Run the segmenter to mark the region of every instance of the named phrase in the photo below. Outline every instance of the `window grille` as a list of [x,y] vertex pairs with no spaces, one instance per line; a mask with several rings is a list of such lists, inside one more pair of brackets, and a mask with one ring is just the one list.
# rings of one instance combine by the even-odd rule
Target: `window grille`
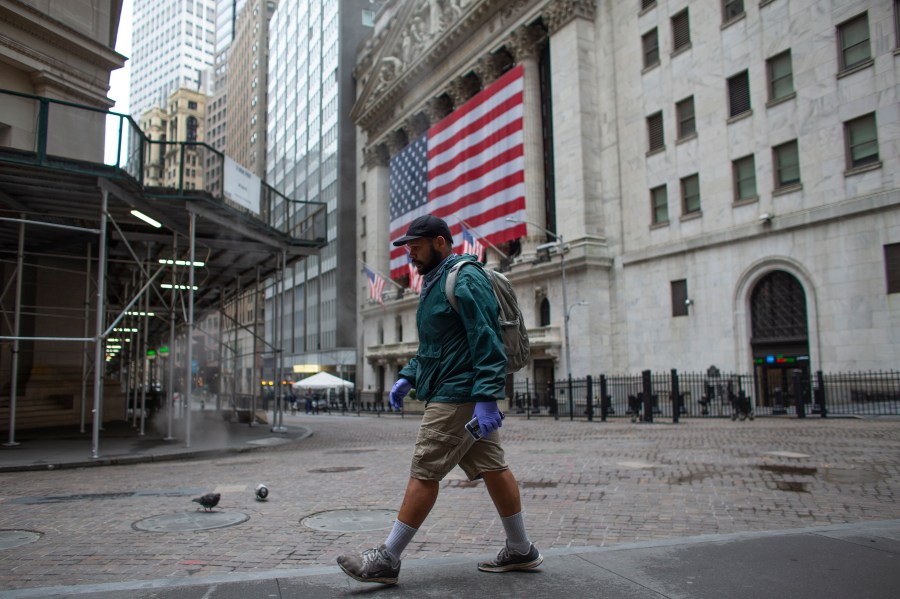
[[753,342],[766,341],[785,341],[805,339],[808,335],[805,293],[801,284],[794,276],[784,271],[774,271],[761,279],[756,285],[751,295],[752,330]]
[[672,17],[673,47],[673,52],[691,45],[689,18],[688,10],[686,9]]
[[656,28],[654,28],[642,36],[643,60],[644,68],[648,68],[655,65],[659,64],[660,60],[659,57],[658,32]]
[[900,293],[900,243],[893,244],[888,244],[884,246],[884,251],[886,274],[887,294]]
[[661,112],[659,112],[646,118],[647,122],[649,143],[649,147],[648,151],[652,152],[659,149],[664,148],[663,117]]
[[685,279],[672,281],[670,282],[672,303],[672,317],[686,316],[689,314],[687,300],[688,300],[687,287],[687,283]]
[[734,117],[750,111],[751,107],[748,72],[744,71],[728,79],[729,107],[729,116]]

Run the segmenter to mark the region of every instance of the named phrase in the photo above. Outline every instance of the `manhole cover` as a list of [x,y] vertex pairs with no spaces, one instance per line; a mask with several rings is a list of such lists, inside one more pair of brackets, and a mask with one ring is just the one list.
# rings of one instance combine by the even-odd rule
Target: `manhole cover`
[[233,526],[247,521],[250,517],[243,513],[219,511],[207,512],[198,510],[193,512],[159,515],[150,517],[133,523],[132,527],[137,530],[153,532],[180,532],[204,530]]
[[36,532],[19,530],[0,530],[0,550],[11,549],[37,541],[42,535]]
[[342,466],[337,466],[333,467],[328,467],[309,470],[309,472],[314,473],[338,473],[355,471],[362,470],[362,467]]
[[317,530],[333,532],[356,532],[371,531],[391,528],[398,512],[391,510],[334,510],[314,514],[302,519],[300,523],[305,526]]

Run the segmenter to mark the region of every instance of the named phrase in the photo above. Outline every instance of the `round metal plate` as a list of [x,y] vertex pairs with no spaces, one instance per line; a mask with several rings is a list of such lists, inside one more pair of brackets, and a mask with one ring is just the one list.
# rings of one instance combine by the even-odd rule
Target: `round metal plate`
[[332,511],[320,512],[303,518],[300,523],[312,529],[331,532],[356,532],[371,531],[391,528],[398,512],[391,510],[334,510]]
[[31,543],[40,539],[42,533],[20,530],[0,530],[0,550],[10,549]]
[[137,530],[153,532],[179,532],[205,530],[233,526],[247,521],[250,517],[245,514],[237,512],[214,511],[210,512],[197,510],[193,512],[159,515],[150,517],[133,523],[132,527]]

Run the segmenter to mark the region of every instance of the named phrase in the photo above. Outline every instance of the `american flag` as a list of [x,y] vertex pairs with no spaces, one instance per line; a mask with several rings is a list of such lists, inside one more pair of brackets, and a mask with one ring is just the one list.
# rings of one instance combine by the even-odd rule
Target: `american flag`
[[421,293],[423,279],[422,275],[419,275],[414,265],[409,261],[408,266],[410,278],[410,287],[413,291],[417,293]]
[[371,270],[367,267],[364,267],[368,280],[368,290],[369,288],[368,298],[374,300],[383,305],[383,300],[382,296],[384,291],[385,281],[381,276]]
[[[458,248],[462,247],[460,218],[482,232],[482,238],[496,245],[526,235],[525,222],[509,222],[508,216],[520,221],[526,219],[525,208],[523,125],[523,67],[518,65],[410,144],[390,161],[389,185],[390,191],[390,241],[405,234],[410,221],[429,212],[447,221]],[[405,275],[408,261],[405,248],[390,247],[390,277],[399,278]]]
[[475,237],[469,229],[460,224],[462,236],[462,249],[463,253],[472,254],[476,256],[479,261],[484,261],[485,248]]

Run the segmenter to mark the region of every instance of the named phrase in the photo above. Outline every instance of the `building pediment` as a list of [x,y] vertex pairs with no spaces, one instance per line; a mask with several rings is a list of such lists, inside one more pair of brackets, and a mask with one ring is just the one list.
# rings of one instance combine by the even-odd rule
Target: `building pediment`
[[356,75],[363,88],[351,113],[351,118],[364,129],[372,129],[375,124],[391,118],[387,111],[394,109],[401,98],[413,89],[427,96],[435,91],[419,89],[427,77],[432,74],[433,67],[442,61],[474,31],[478,30],[499,13],[504,20],[513,20],[532,4],[537,4],[540,0],[516,0],[512,2],[501,0],[424,0],[415,2],[395,3],[395,10],[384,30],[373,39],[360,58]]

